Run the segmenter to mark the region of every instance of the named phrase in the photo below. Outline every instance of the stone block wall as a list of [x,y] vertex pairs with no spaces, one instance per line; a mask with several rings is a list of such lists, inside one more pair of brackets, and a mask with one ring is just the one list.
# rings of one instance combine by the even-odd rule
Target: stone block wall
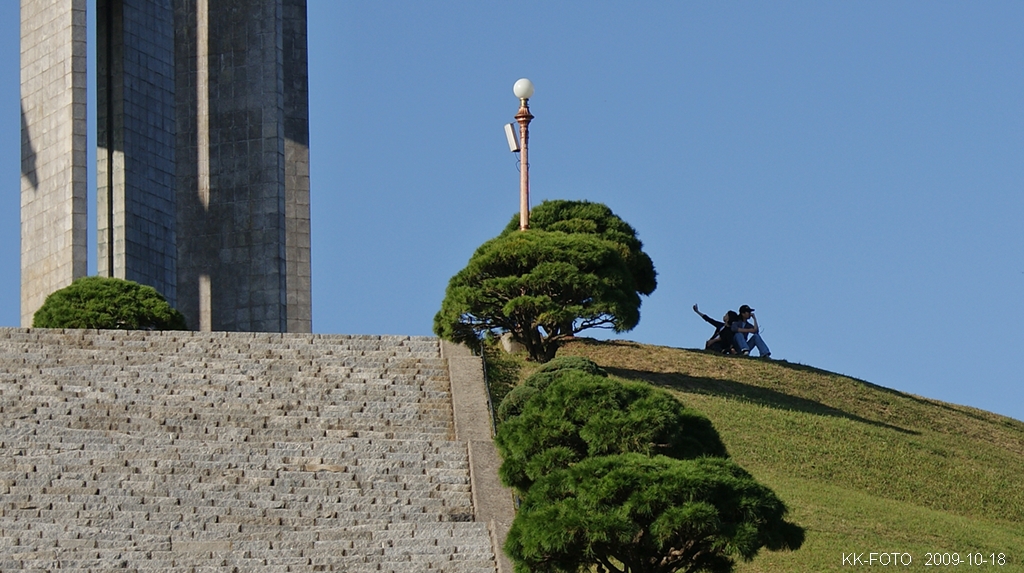
[[[508,524],[483,510],[487,502],[503,501],[511,515],[511,493],[479,486],[485,477],[497,483],[496,465],[479,465],[482,443],[493,449],[481,366],[448,351],[442,356],[438,340],[428,337],[18,329],[0,330],[0,571],[275,572],[344,571],[350,573],[511,573],[499,551]],[[476,371],[471,391],[467,372]]]
[[86,0],[21,0],[21,109],[22,143],[21,192],[21,325],[30,327],[33,315],[50,293],[87,274],[86,167]]
[[307,27],[306,0],[283,0],[284,113],[286,220],[286,248],[288,332],[312,332],[310,220],[309,138]]
[[[153,286],[183,312],[191,328],[209,331],[311,332],[311,307],[308,88],[305,0],[97,0],[98,70],[98,274],[120,277]],[[26,326],[47,295],[86,273],[86,157],[85,0],[22,0],[22,324]]]
[[[309,271],[308,125],[295,125],[308,120],[305,48],[305,4],[294,0],[178,0],[175,5],[176,31],[178,306],[190,324],[198,324],[203,329],[237,331],[311,331]],[[285,71],[292,86],[300,86],[301,92],[290,93]]]
[[173,7],[171,0],[97,0],[97,168],[98,275],[123,278],[152,286],[176,305],[176,231],[174,184],[174,132],[175,128]]

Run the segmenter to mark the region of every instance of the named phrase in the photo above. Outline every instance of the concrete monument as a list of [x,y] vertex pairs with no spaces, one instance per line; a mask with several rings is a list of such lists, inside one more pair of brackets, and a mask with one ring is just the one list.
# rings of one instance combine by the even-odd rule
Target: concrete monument
[[[308,95],[305,0],[97,0],[97,272],[152,285],[184,313],[191,327],[202,330],[311,332],[311,314],[308,137]],[[46,295],[86,274],[85,155],[85,0],[22,0],[22,325],[27,326]]]

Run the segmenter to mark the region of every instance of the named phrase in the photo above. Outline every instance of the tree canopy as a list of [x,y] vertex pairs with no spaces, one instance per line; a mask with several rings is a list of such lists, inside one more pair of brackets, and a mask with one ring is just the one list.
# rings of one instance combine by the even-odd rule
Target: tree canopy
[[483,335],[509,332],[525,346],[532,360],[545,362],[553,358],[561,341],[585,329],[601,327],[620,332],[631,330],[639,322],[641,302],[631,273],[623,257],[620,245],[593,235],[531,229],[526,231],[503,234],[480,245],[465,268],[450,279],[441,308],[434,318],[434,332],[442,338],[475,346]]
[[[669,393],[643,383],[621,382],[575,369],[559,369],[551,382],[531,395],[518,413],[499,424],[495,442],[504,460],[498,472],[505,484],[525,493],[535,481],[555,470],[567,467],[589,457],[631,452],[684,459],[705,456],[728,456],[725,447],[708,419],[685,407]],[[506,400],[515,399],[511,392]]]
[[526,494],[508,535],[504,549],[514,561],[516,573],[578,573],[593,564],[615,573],[669,573],[677,571],[701,571],[720,573],[732,571],[735,557],[750,561],[763,546],[773,550],[800,548],[804,537],[803,529],[784,520],[787,509],[771,490],[757,483],[747,472],[729,460],[718,458],[678,459],[629,453],[588,458],[566,469],[557,470],[539,479]]
[[[642,250],[643,244],[637,237],[635,229],[614,213],[610,208],[603,204],[579,200],[547,200],[536,206],[530,211],[530,229],[594,235],[619,245],[621,254],[632,275],[636,292],[642,295],[651,295],[657,287],[656,273],[652,259]],[[515,215],[502,233],[504,234],[519,232],[519,215]]]
[[170,305],[164,297],[152,287],[117,278],[97,277],[84,277],[76,280],[70,285],[50,294],[33,316],[33,327],[44,328],[72,328],[142,330],[186,330],[185,317]]
[[523,407],[531,397],[551,384],[555,379],[573,370],[580,371],[599,376],[607,376],[607,373],[591,360],[581,357],[570,356],[554,358],[509,391],[501,400],[496,411],[496,418],[499,424],[521,413]]

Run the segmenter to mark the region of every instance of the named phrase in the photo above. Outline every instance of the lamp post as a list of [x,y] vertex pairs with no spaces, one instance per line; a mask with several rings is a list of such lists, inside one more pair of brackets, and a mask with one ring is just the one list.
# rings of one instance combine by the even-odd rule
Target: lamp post
[[514,83],[513,90],[514,95],[520,99],[520,107],[514,119],[519,123],[520,129],[521,162],[520,193],[520,230],[525,230],[529,228],[529,173],[528,150],[528,127],[530,122],[534,117],[529,111],[528,101],[534,92],[534,86],[529,79],[523,78]]

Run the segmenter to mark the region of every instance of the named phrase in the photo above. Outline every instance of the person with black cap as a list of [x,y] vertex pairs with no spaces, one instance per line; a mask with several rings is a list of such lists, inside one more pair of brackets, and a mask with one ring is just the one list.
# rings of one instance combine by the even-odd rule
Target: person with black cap
[[[750,350],[751,345],[756,346],[759,352],[760,357],[765,358],[770,358],[771,354],[770,350],[761,337],[756,317],[752,308],[747,305],[742,305],[739,310],[740,318],[732,323],[731,327],[734,334],[735,343],[742,355],[748,355]],[[748,321],[753,319],[753,325]]]

